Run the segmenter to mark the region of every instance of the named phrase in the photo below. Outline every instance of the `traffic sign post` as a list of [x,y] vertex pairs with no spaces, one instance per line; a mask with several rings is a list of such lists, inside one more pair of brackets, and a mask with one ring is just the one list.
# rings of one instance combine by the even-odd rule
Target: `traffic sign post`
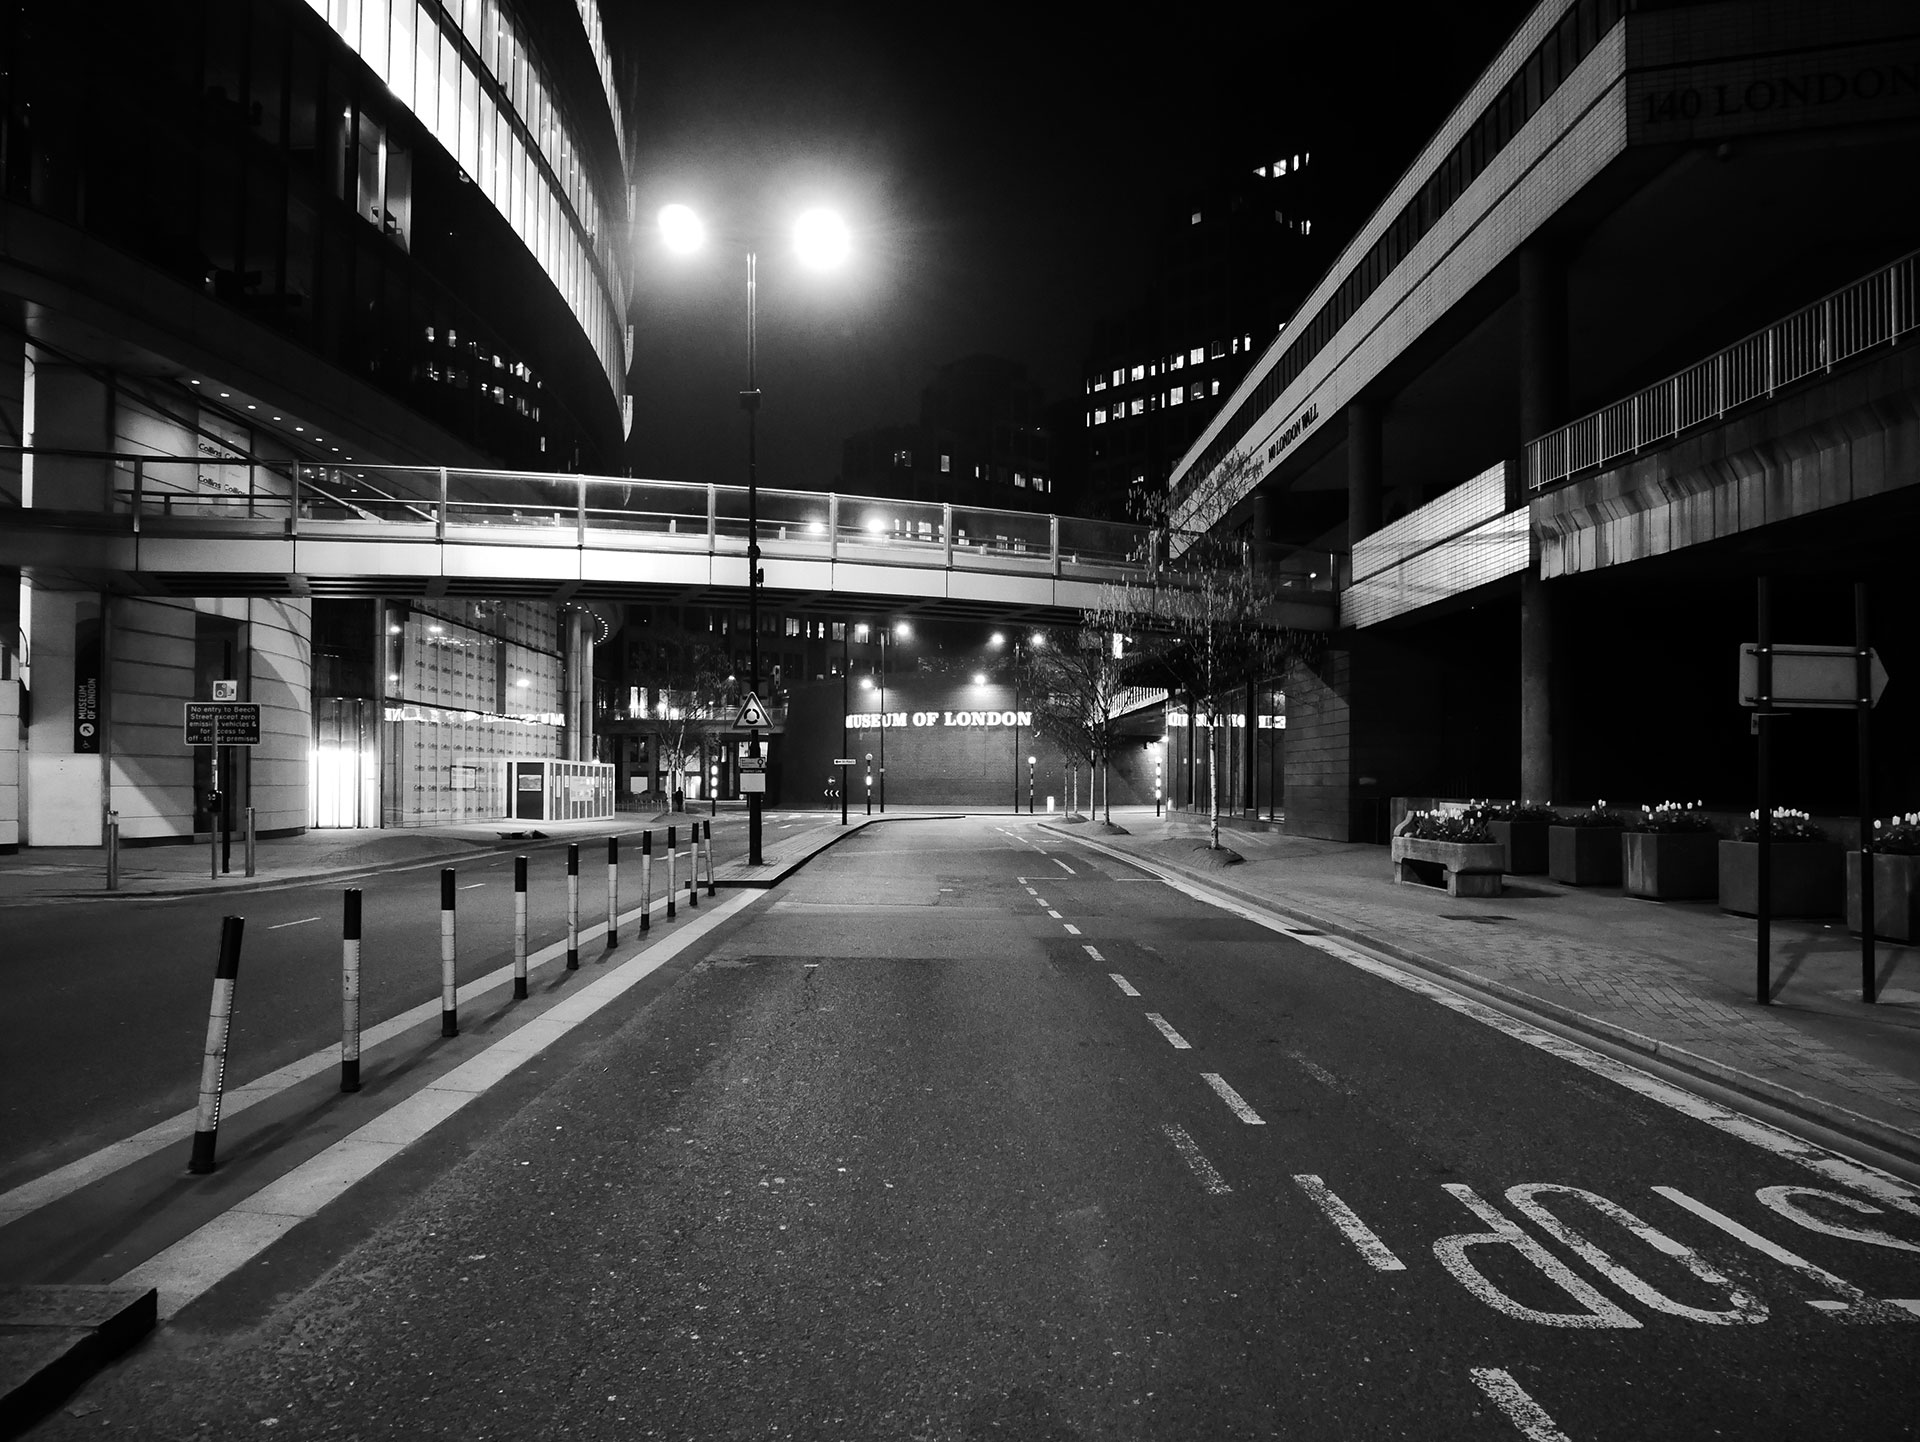
[[260,704],[229,699],[237,690],[236,682],[214,682],[217,700],[184,702],[183,735],[185,745],[211,747],[211,785],[208,799],[210,819],[210,875],[216,877],[231,868],[231,821],[221,783],[221,748],[260,745]]
[[[844,769],[839,773],[841,778],[838,785],[840,808],[840,824],[846,825],[848,821],[848,794],[851,778]],[[837,768],[852,768],[858,764],[854,757],[834,758],[833,765]]]
[[1849,646],[1772,643],[1769,578],[1760,577],[1757,586],[1758,641],[1741,645],[1739,663],[1739,702],[1754,709],[1751,728],[1758,741],[1756,935],[1756,1001],[1762,1005],[1770,1004],[1771,838],[1771,723],[1781,711],[1792,709],[1850,709],[1856,712],[1860,848],[1861,984],[1863,1002],[1874,1003],[1876,990],[1871,714],[1887,687],[1889,676],[1868,638],[1868,584],[1854,583],[1855,644]]
[[[750,691],[736,715],[732,729],[750,732],[748,757],[742,758],[739,770],[740,789],[749,801],[749,865],[762,865],[762,808],[766,782],[760,732],[771,729],[772,723],[756,692]],[[748,762],[762,763],[758,769],[750,770]],[[757,647],[757,632],[753,639]]]

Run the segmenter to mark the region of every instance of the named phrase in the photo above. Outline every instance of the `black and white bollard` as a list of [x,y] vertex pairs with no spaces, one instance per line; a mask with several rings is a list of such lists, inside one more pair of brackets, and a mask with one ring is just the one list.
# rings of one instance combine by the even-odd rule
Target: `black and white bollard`
[[340,1089],[344,1094],[360,1090],[361,1022],[360,1017],[361,975],[362,894],[359,888],[345,889],[343,900],[342,957],[342,1028]]
[[710,898],[716,895],[712,854],[711,821],[703,822],[703,838],[707,879],[707,893]]
[[459,1033],[457,1018],[457,987],[455,937],[455,868],[444,868],[441,872],[442,1034],[444,1038],[457,1037]]
[[640,911],[640,928],[643,934],[650,931],[651,875],[653,861],[652,856],[652,831],[648,829],[642,833],[642,901]]
[[528,993],[528,858],[524,854],[514,858],[514,912],[513,995],[516,1000],[527,999]]
[[676,854],[677,840],[676,827],[671,825],[667,828],[666,851],[667,869],[666,914],[670,921],[676,916]]
[[567,855],[567,891],[568,895],[567,912],[568,920],[566,970],[577,970],[579,965],[579,845],[569,843]]
[[618,943],[618,838],[610,835],[607,839],[607,915],[605,949],[612,950]]
[[211,1002],[196,1120],[188,1171],[197,1174],[211,1173],[215,1169],[216,1137],[221,1111],[233,1002],[245,918],[231,915],[223,918],[220,947]]

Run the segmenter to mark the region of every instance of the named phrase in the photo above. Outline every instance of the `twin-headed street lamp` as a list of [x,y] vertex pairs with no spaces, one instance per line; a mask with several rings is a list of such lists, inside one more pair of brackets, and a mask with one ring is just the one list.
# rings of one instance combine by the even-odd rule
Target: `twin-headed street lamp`
[[[746,247],[748,338],[747,388],[739,394],[748,418],[747,470],[749,601],[749,657],[750,695],[758,702],[759,662],[758,602],[762,576],[757,535],[757,449],[756,418],[761,394],[757,385],[757,247]],[[796,252],[804,264],[821,269],[833,268],[846,260],[851,248],[850,234],[843,220],[830,210],[816,208],[804,212],[795,223],[793,237]],[[684,254],[700,250],[706,242],[706,228],[699,215],[687,205],[669,203],[657,216],[662,241],[671,250]],[[762,817],[763,791],[749,791],[749,865],[762,865]],[[749,756],[757,760],[762,756],[759,730],[750,731]],[[760,770],[758,784],[764,788],[765,770]]]
[[[1031,650],[1040,649],[1046,641],[1043,633],[1036,631],[1028,637],[1015,636],[1012,643],[1013,655],[1013,690],[1014,712],[1013,751],[1013,813],[1019,813],[1019,685],[1023,643]],[[988,643],[996,650],[1006,645],[1006,636],[1000,632],[993,632]],[[1031,772],[1033,760],[1029,757],[1029,815],[1033,810],[1033,792]]]

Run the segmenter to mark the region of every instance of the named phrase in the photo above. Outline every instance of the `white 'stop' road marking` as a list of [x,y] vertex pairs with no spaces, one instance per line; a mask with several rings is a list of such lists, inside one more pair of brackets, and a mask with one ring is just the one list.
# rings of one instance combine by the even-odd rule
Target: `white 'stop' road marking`
[[1403,1271],[1405,1266],[1373,1231],[1338,1197],[1330,1191],[1318,1175],[1294,1175],[1293,1180],[1360,1252],[1363,1257],[1374,1269],[1384,1271]]
[[1202,1073],[1203,1078],[1243,1123],[1251,1125],[1265,1125],[1264,1121],[1254,1110],[1219,1073]]
[[1190,1045],[1159,1013],[1147,1013],[1146,1018],[1169,1042],[1176,1049],[1191,1049]]
[[1054,857],[1056,864],[1061,866],[1067,873],[1077,875],[1077,871],[1058,857]]
[[1212,1195],[1229,1194],[1232,1189],[1213,1165],[1202,1153],[1186,1131],[1175,1124],[1163,1124],[1163,1131],[1173,1143],[1176,1149],[1201,1182],[1205,1190]]
[[1070,923],[1063,923],[1066,931],[1071,934],[1076,935],[1082,934],[1078,927]]
[[320,917],[314,916],[271,925],[265,929],[281,929],[302,924],[318,921]]
[[1475,1368],[1470,1371],[1474,1382],[1530,1442],[1571,1442],[1553,1420],[1520,1386],[1508,1372],[1494,1368]]
[[1088,954],[1090,958],[1096,962],[1104,964],[1104,958],[1096,947],[1090,944],[1083,944],[1083,950]]
[[1109,973],[1110,978],[1127,997],[1137,997],[1141,994],[1132,986],[1124,976],[1118,973]]

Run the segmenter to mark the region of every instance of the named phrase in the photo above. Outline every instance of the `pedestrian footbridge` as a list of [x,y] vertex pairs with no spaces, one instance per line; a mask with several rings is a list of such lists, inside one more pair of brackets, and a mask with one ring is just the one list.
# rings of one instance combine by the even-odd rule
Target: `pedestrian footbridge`
[[[21,453],[27,506],[0,514],[0,564],[20,566],[54,584],[182,596],[468,596],[696,602],[704,595],[747,591],[747,487],[560,474],[391,466],[323,466],[239,456],[183,458],[25,448]],[[1029,512],[762,487],[756,491],[764,590],[791,606],[907,606],[927,614],[974,617],[1077,612],[1097,604],[1105,587],[1150,576],[1153,534],[1135,525]],[[1301,552],[1273,562],[1286,624],[1323,629],[1333,621],[1332,578],[1325,554]]]

